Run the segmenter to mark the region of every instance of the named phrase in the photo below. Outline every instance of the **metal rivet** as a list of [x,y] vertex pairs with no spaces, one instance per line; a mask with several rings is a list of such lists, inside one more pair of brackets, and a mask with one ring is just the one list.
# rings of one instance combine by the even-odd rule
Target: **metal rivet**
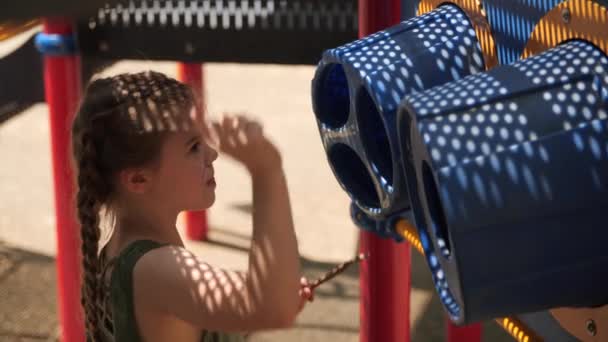
[[195,49],[195,46],[194,48],[193,44],[188,42],[185,46],[185,50],[186,54],[192,55],[194,53]]
[[109,46],[107,42],[103,41],[100,41],[99,44],[99,50],[103,52],[107,52],[109,50]]
[[586,323],[586,328],[589,335],[594,336],[597,334],[597,328],[596,324],[593,319],[589,319]]
[[571,13],[569,8],[564,8],[561,13],[562,14],[562,18],[565,23],[569,23],[571,19]]

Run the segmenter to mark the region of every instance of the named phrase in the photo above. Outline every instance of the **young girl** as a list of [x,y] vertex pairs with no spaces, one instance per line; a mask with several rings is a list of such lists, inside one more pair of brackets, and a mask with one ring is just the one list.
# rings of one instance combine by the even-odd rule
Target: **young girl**
[[[95,80],[88,87],[72,127],[72,144],[77,170],[78,193],[77,204],[81,228],[84,275],[82,301],[85,313],[87,336],[89,341],[241,341],[243,333],[257,330],[289,327],[307,299],[312,299],[312,289],[299,279],[300,265],[286,182],[279,151],[264,135],[260,125],[243,117],[227,118],[213,125],[221,151],[243,164],[251,174],[253,190],[253,232],[247,272],[235,272],[214,267],[185,249],[175,226],[178,213],[185,210],[201,210],[210,207],[215,199],[214,161],[219,154],[206,143],[208,133],[189,87],[159,73],[145,72]],[[108,243],[99,251],[100,212],[111,214],[113,231]]]

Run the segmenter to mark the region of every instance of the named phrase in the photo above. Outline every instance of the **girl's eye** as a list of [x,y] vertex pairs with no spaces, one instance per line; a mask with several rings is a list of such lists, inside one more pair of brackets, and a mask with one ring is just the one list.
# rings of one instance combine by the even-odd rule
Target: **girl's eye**
[[190,149],[191,150],[189,151],[194,153],[199,151],[200,147],[200,143],[198,142],[197,142],[193,144]]

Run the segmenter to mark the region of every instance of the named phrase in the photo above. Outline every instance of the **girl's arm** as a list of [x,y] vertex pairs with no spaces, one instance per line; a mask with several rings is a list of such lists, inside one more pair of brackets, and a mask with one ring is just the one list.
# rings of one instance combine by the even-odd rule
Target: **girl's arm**
[[300,266],[297,242],[295,236],[289,199],[285,176],[283,170],[279,167],[259,174],[252,173],[253,195],[253,239],[250,254],[249,270],[254,278],[251,284],[259,302],[270,301],[271,306],[277,308],[278,319],[288,325],[292,324],[299,310],[300,299],[298,293],[300,286]]

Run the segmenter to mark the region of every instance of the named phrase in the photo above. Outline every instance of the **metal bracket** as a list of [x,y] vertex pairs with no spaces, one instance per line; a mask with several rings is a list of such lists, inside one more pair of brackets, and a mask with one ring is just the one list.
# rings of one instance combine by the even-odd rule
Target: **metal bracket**
[[40,52],[44,55],[58,56],[63,55],[71,55],[75,54],[77,50],[74,35],[49,34],[42,32],[36,35],[35,40],[35,45],[39,52]]
[[351,218],[355,225],[361,229],[367,231],[374,233],[382,238],[389,238],[400,243],[405,241],[402,235],[397,232],[396,228],[397,222],[404,219],[409,221],[413,221],[413,218],[411,210],[406,210],[390,215],[387,219],[381,220],[377,220],[369,217],[351,201],[350,210]]

